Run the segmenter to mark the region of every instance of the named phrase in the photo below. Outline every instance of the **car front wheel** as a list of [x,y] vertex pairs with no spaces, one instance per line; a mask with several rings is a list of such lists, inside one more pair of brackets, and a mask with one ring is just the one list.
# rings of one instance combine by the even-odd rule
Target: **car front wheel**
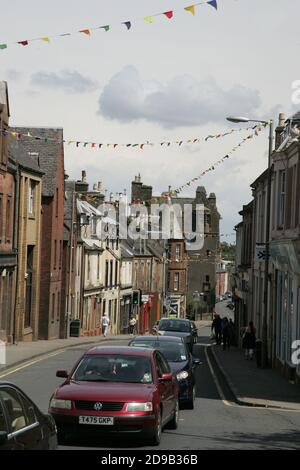
[[155,446],[159,445],[161,441],[162,426],[162,422],[161,411],[159,410],[157,414],[157,415],[154,432],[152,437],[151,440],[151,444]]

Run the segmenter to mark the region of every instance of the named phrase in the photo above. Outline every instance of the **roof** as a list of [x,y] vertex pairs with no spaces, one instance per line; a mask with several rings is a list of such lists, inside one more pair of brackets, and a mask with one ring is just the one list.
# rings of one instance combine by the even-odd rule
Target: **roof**
[[[44,174],[42,180],[42,195],[46,197],[50,197],[54,196],[56,185],[56,177],[59,158],[63,159],[63,128],[44,128],[22,127],[10,127],[10,131],[13,131],[23,135],[20,139],[10,136],[9,139],[9,145],[12,153],[20,155],[28,155],[29,152],[38,154],[34,157]],[[27,134],[31,134],[28,137],[23,134]]]
[[24,169],[42,176],[44,173],[39,166],[37,161],[27,153],[17,147],[16,148],[12,148],[12,141],[10,138],[9,143],[9,150],[8,148],[9,153],[20,166]]
[[260,174],[258,178],[250,185],[251,188],[255,188],[259,183],[267,179],[268,173],[268,167],[264,172]]
[[85,355],[132,355],[134,356],[139,355],[147,357],[151,357],[152,353],[153,350],[149,348],[141,348],[125,346],[96,346],[85,352]]
[[72,215],[73,198],[73,194],[75,191],[75,181],[73,180],[66,180],[65,183],[65,190],[64,211],[64,240],[68,240],[69,238],[69,233],[71,229]]

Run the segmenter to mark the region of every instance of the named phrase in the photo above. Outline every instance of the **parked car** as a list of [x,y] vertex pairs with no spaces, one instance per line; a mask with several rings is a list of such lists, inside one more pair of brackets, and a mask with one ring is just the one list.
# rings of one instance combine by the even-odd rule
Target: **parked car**
[[197,329],[194,323],[188,319],[178,318],[164,318],[159,321],[156,333],[162,335],[181,337],[185,340],[191,352],[193,351],[193,346],[198,340],[198,334]]
[[196,388],[195,379],[195,369],[196,365],[200,364],[200,359],[193,358],[184,340],[180,337],[164,336],[137,336],[129,342],[129,346],[153,348],[161,351],[168,362],[173,373],[175,373],[179,384],[179,399],[180,405],[190,409],[194,409],[194,404]]
[[106,347],[93,347],[83,355],[70,373],[66,371],[58,371],[56,375],[67,380],[55,391],[50,401],[49,411],[55,419],[58,430],[58,441],[63,444],[69,437],[82,435],[91,436],[100,435],[111,436],[121,434],[140,436],[156,445],[160,444],[162,429],[166,425],[173,429],[177,429],[179,405],[178,397],[179,389],[176,375],[172,373],[168,363],[160,351],[143,348],[134,348],[126,346]]
[[0,381],[0,450],[53,450],[57,448],[57,435],[55,422],[51,415],[42,413],[29,397],[18,387],[11,383]]

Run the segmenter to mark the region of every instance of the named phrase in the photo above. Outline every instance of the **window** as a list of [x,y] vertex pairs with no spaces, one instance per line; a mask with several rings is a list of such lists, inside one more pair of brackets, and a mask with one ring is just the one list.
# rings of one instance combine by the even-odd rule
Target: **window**
[[54,259],[53,268],[56,269],[57,255],[57,240],[54,240]]
[[109,300],[109,307],[108,314],[109,318],[111,318],[112,308],[112,300]]
[[[63,268],[62,267],[62,259],[63,251],[62,240],[59,241],[60,246],[59,255],[59,269]],[[73,262],[72,263],[72,272],[73,270]],[[73,258],[72,262],[74,259],[74,256]],[[72,246],[71,249],[72,251]]]
[[61,294],[59,291],[57,294],[57,321],[59,321],[60,316],[61,304],[60,306],[61,298]]
[[97,257],[97,279],[100,280],[100,255],[98,252]]
[[110,287],[114,286],[113,285],[113,260],[111,260],[110,263]]
[[104,299],[102,304],[103,308],[102,306],[102,310],[103,316],[106,312],[106,300]]
[[94,238],[97,234],[97,220],[96,216],[92,216],[91,221],[91,234]]
[[168,272],[167,275],[167,287],[169,291],[171,289],[170,282],[170,272]]
[[285,203],[286,183],[286,172],[287,171],[283,170],[279,172],[279,178],[278,205],[278,227],[283,229],[285,217]]
[[106,261],[105,270],[105,285],[106,289],[108,287],[109,271],[109,263],[110,262]]
[[176,260],[176,261],[180,261],[181,255],[181,246],[180,244],[176,244],[175,254]]
[[35,181],[31,180],[29,180],[29,184],[28,201],[28,209],[29,215],[33,216],[35,211],[34,212],[35,198]]
[[119,285],[118,284],[118,262],[116,259],[115,264],[115,286]]
[[11,239],[11,196],[7,196],[6,215],[6,242],[8,242],[9,243]]
[[33,264],[34,250],[34,246],[29,245],[28,247],[27,245],[27,256],[26,279],[26,286],[25,309],[25,313],[24,324],[25,328],[27,327],[31,327],[32,315],[32,298],[33,276]]
[[90,260],[90,256],[88,253],[87,258],[87,281],[91,280],[90,279],[90,273],[91,269]]
[[17,392],[12,389],[9,388],[0,390],[0,396],[4,405],[6,409],[7,415],[9,422],[9,427],[13,433],[24,428],[28,425],[25,413],[23,407],[22,402]]
[[174,275],[174,291],[178,291],[179,289],[179,272],[175,272]]
[[58,217],[58,212],[59,208],[58,210],[59,204],[59,191],[57,187],[56,190],[56,217]]
[[52,296],[52,323],[54,322],[55,316],[55,293],[53,293]]

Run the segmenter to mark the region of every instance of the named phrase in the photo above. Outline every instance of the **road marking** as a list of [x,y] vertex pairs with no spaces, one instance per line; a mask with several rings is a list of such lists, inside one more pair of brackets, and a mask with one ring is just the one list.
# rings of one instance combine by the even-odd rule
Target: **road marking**
[[226,399],[218,379],[214,371],[210,360],[207,353],[207,346],[205,349],[205,354],[208,365],[215,384],[219,395],[224,405],[237,408],[241,408],[250,410],[271,411],[283,412],[300,413],[300,410],[285,409],[277,408],[270,406],[262,407],[264,406],[246,405],[241,405],[236,403],[230,402]]
[[23,369],[47,359],[53,357],[62,353],[66,351],[66,349],[65,349],[44,355],[38,359],[33,360],[26,363],[18,367],[9,370],[0,375],[0,379],[4,377],[6,377]]

